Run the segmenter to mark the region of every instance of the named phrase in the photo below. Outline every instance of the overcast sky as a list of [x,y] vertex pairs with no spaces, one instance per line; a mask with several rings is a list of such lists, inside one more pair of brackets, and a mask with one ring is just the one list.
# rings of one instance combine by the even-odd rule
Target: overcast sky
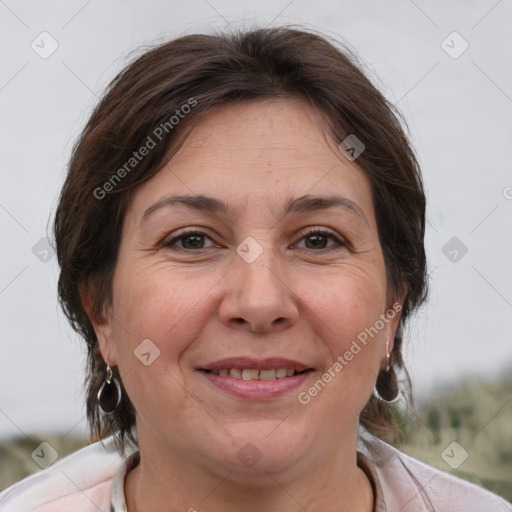
[[85,358],[81,341],[69,329],[56,301],[57,264],[44,239],[49,219],[53,213],[71,147],[106,84],[124,66],[129,53],[143,45],[159,42],[187,33],[202,32],[233,25],[302,24],[349,42],[361,56],[378,86],[405,114],[424,174],[428,203],[428,226],[426,240],[431,278],[431,297],[409,329],[405,351],[416,392],[428,392],[434,385],[473,373],[490,378],[512,361],[512,133],[512,2],[501,1],[345,1],[316,0],[250,1],[217,0],[169,1],[8,1],[0,3],[0,39],[2,48],[0,71],[0,218],[1,234],[0,297],[0,437],[63,430],[78,434],[85,429],[82,384]]

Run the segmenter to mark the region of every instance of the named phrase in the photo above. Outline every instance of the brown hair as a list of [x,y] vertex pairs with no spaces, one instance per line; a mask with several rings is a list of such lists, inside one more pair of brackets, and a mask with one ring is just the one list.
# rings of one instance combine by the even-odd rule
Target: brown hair
[[[132,190],[158,172],[166,162],[171,144],[176,142],[175,117],[183,117],[189,104],[190,118],[206,112],[211,106],[229,102],[296,96],[306,99],[325,118],[329,136],[338,144],[352,133],[366,145],[357,162],[371,180],[377,222],[390,290],[397,297],[407,290],[391,356],[395,368],[404,370],[401,352],[404,325],[411,313],[423,303],[427,294],[426,258],[424,249],[425,199],[419,166],[401,125],[402,117],[369,81],[352,51],[313,32],[288,27],[255,30],[230,34],[184,36],[146,51],[116,76],[92,114],[73,150],[54,221],[54,235],[60,271],[58,290],[60,303],[73,328],[85,339],[88,348],[87,411],[92,433],[100,439],[114,433],[122,449],[126,438],[136,442],[134,409],[127,394],[123,393],[121,404],[111,416],[105,416],[99,411],[96,396],[105,374],[105,364],[99,350],[97,337],[81,299],[81,291],[88,290],[91,300],[90,318],[101,318],[103,308],[111,302],[112,281],[122,229],[122,224]],[[396,420],[391,408],[372,397],[361,414],[361,424],[375,435],[388,440],[396,434]],[[156,143],[144,156],[134,160],[134,154],[150,140]]]

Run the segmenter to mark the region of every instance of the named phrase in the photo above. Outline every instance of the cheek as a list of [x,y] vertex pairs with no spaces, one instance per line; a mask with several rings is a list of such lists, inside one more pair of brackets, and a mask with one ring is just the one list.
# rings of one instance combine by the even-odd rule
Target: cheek
[[197,416],[197,405],[184,388],[185,379],[180,364],[181,356],[200,334],[207,319],[205,298],[214,284],[207,279],[197,281],[181,278],[178,271],[166,269],[148,269],[144,272],[132,273],[124,272],[121,267],[114,283],[114,312],[115,318],[113,335],[119,367],[125,388],[141,419],[151,424],[162,420],[162,397],[166,396],[166,404],[174,410],[180,410],[182,421],[187,421],[186,416]]
[[172,365],[191,341],[196,338],[207,318],[204,311],[204,304],[209,291],[214,284],[207,278],[193,280],[180,275],[175,268],[150,268],[135,275],[120,271],[114,284],[114,309],[118,326],[116,330],[115,343],[120,346],[118,353],[120,359],[125,358],[125,363],[128,363],[124,354],[132,354],[144,340],[148,339],[157,346],[161,352],[160,357]]
[[[327,406],[329,415],[336,417],[336,422],[342,421],[344,416],[353,415],[355,419],[371,394],[380,363],[382,352],[382,340],[387,334],[385,328],[375,330],[375,326],[383,312],[385,297],[377,275],[371,278],[368,274],[365,279],[355,278],[353,274],[338,278],[334,286],[332,280],[324,288],[328,293],[321,294],[310,291],[308,300],[310,308],[310,324],[316,326],[315,336],[320,340],[318,350],[328,351],[327,363],[318,379],[322,381],[304,391],[308,395],[303,397],[306,402],[309,398],[314,409],[318,407],[319,414],[325,414],[323,408]],[[308,295],[304,290],[303,297]]]
[[356,340],[359,335],[376,323],[385,306],[385,290],[382,277],[378,272],[362,272],[358,269],[343,268],[335,275],[319,280],[312,281],[304,286],[300,296],[306,300],[311,313],[312,320],[322,331],[321,339],[330,340],[329,345],[336,350],[336,356],[344,352],[353,340]]

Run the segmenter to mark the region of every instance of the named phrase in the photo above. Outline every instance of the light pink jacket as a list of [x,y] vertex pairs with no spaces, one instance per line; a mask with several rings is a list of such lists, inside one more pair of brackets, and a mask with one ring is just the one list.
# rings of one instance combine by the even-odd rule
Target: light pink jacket
[[[124,460],[116,451],[110,438],[102,443],[95,443],[76,452],[50,467],[17,483],[0,494],[0,512],[66,512],[70,511],[91,512],[110,512],[111,495],[114,478],[121,473]],[[376,507],[379,512],[512,512],[512,505],[494,494],[479,487],[441,472],[414,459],[373,437],[368,437],[368,446],[360,445],[359,450],[370,460],[373,474],[377,477],[385,506]]]

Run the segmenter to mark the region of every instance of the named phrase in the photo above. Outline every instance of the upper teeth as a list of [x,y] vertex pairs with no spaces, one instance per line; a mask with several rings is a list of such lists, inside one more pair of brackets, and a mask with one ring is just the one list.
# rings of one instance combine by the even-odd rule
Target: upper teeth
[[211,370],[212,374],[223,376],[230,376],[238,379],[247,380],[273,380],[292,376],[296,373],[294,369],[288,369],[284,368],[263,370],[253,369],[243,369],[234,368],[230,369]]

